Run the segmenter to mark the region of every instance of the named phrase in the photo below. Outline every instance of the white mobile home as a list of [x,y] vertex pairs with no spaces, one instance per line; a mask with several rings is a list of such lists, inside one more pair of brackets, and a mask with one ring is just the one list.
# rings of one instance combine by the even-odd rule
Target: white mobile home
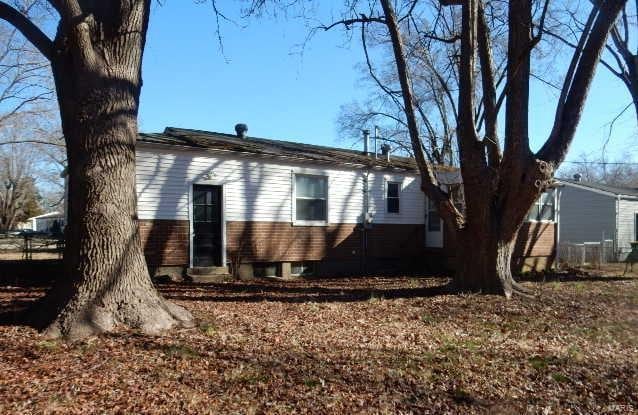
[[589,242],[598,242],[604,240],[612,240],[618,260],[623,260],[630,250],[630,242],[638,240],[638,188],[621,188],[577,180],[561,179],[557,181],[560,187],[559,204],[560,208],[559,237],[560,242],[582,243]]

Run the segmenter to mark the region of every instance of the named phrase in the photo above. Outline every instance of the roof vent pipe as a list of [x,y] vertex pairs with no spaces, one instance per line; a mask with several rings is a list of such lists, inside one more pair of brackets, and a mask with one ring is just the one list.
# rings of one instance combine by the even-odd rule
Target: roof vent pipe
[[242,123],[239,123],[234,126],[237,137],[242,138],[246,138],[248,129],[248,127],[246,124]]
[[577,173],[573,175],[573,180],[577,182],[580,182],[582,178],[582,175],[579,173]]
[[387,161],[390,161],[390,155],[391,147],[389,144],[385,143],[380,146],[381,152],[381,154],[386,156]]
[[370,131],[367,129],[365,129],[361,132],[363,133],[364,153],[367,156],[369,153],[369,141]]
[[376,126],[374,128],[374,157],[377,158],[378,153],[377,144],[378,142],[379,128],[380,127]]

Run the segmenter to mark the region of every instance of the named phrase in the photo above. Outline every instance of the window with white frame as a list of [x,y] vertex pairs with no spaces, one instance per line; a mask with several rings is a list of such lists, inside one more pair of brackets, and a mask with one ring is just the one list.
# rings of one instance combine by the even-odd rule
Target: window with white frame
[[397,182],[386,182],[386,197],[387,213],[400,213],[400,196],[401,184]]
[[528,214],[527,221],[555,221],[555,197],[554,190],[550,190],[543,193],[532,206]]
[[428,202],[427,204],[428,208],[427,217],[427,230],[430,232],[441,232],[441,218],[439,214],[437,209],[436,204],[431,198],[427,198]]
[[294,190],[295,215],[294,220],[297,222],[308,222],[323,223],[327,222],[327,196],[328,188],[326,176],[303,174],[294,174]]

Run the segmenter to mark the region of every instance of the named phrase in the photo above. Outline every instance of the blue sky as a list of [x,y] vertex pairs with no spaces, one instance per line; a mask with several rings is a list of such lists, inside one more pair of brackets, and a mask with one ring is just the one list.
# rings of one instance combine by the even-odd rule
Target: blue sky
[[[220,52],[213,11],[209,3],[197,4],[190,1],[168,1],[162,6],[155,4],[152,12],[143,69],[144,82],[140,110],[140,130],[147,132],[162,131],[165,125],[232,133],[236,122],[247,122],[250,135],[327,145],[348,146],[347,142],[339,140],[335,121],[341,105],[366,96],[367,91],[360,86],[360,73],[355,66],[364,59],[357,37],[350,43],[340,30],[319,33],[306,45],[303,55],[297,53],[308,32],[307,28],[301,20],[265,18],[248,22],[237,20],[239,25],[222,23],[224,54]],[[576,159],[583,153],[598,156],[609,131],[609,123],[631,99],[623,86],[600,67],[568,159]],[[534,82],[530,119],[532,147],[538,147],[546,137],[552,122],[556,93]],[[612,160],[628,152],[635,160],[638,153],[638,137],[634,112],[631,107],[616,123],[608,147],[608,153]]]

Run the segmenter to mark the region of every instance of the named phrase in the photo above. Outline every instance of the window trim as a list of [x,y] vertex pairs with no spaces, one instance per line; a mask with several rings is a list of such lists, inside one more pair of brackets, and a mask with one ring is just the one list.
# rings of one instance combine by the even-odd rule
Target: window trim
[[[292,187],[291,209],[292,213],[292,218],[291,222],[293,226],[327,226],[329,223],[329,205],[330,207],[329,198],[329,178],[328,174],[315,172],[297,171],[292,171],[291,177]],[[296,214],[297,214],[296,205],[297,196],[296,193],[296,175],[305,176],[312,176],[324,178],[326,182],[326,194],[325,199],[318,199],[320,200],[325,200],[326,209],[325,210],[325,220],[298,220]],[[310,198],[302,198],[303,199],[308,199]],[[316,199],[309,199],[312,200],[318,200]]]
[[[384,199],[385,201],[385,213],[391,215],[401,215],[401,195],[403,188],[403,183],[400,181],[390,180],[386,180],[385,183]],[[390,212],[388,204],[389,199],[397,199],[399,203],[398,204],[399,208],[397,212]],[[389,184],[396,184],[398,187],[398,196],[390,198],[388,195],[389,188]]]

